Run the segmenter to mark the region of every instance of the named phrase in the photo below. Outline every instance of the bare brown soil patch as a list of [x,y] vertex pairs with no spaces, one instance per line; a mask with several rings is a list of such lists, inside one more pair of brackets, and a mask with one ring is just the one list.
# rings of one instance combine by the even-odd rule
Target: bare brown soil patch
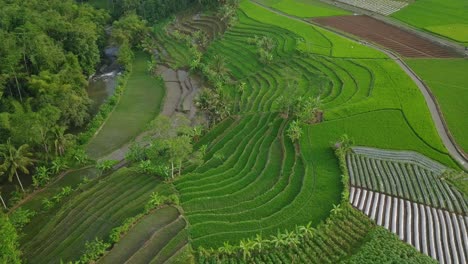
[[355,35],[365,40],[370,41],[394,51],[405,57],[445,58],[458,57],[461,56],[449,48],[430,41],[397,27],[365,15],[353,15],[349,16],[341,16],[318,18],[311,19],[315,22],[325,26],[334,28],[347,33]]

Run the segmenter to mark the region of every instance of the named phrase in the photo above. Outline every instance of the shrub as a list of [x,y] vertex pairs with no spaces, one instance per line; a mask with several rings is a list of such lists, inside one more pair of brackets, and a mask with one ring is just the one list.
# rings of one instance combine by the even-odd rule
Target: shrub
[[102,240],[96,237],[95,240],[86,242],[85,247],[85,252],[81,257],[79,261],[81,263],[88,263],[92,262],[96,260],[105,253],[107,249],[112,245],[108,243],[106,243]]
[[36,215],[36,212],[32,211],[28,209],[19,208],[13,212],[10,216],[10,220],[13,225],[17,230],[21,230],[23,227],[29,223],[31,218]]
[[105,160],[97,163],[96,168],[100,170],[102,172],[108,171],[112,169],[119,161],[117,160]]
[[33,176],[32,178],[33,182],[33,186],[36,188],[42,187],[46,185],[49,182],[50,178],[50,173],[49,169],[44,166],[39,166],[41,167],[38,167],[36,172]]

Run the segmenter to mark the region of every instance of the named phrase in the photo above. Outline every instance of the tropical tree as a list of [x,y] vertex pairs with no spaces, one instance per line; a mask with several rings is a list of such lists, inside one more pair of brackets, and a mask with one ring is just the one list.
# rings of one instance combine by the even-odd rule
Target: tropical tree
[[1,201],[4,208],[7,209],[8,209],[4,200],[1,194],[1,191],[0,194],[0,201]]
[[267,242],[267,240],[263,239],[261,234],[257,234],[253,241],[253,247],[257,249],[259,251],[261,251]]
[[63,170],[68,168],[68,166],[66,160],[62,157],[58,157],[52,161],[52,164],[51,169],[54,174],[58,173]]
[[48,168],[44,166],[41,166],[37,168],[36,172],[33,177],[33,186],[36,188],[43,186],[49,182],[50,176],[50,172]]
[[22,190],[24,193],[24,189],[18,173],[20,171],[26,174],[30,174],[29,173],[28,167],[32,166],[35,161],[31,158],[33,153],[29,152],[29,147],[27,144],[21,145],[18,149],[11,143],[9,138],[6,144],[0,145],[0,154],[2,158],[0,168],[0,175],[6,174],[10,183],[12,180],[14,175],[15,175]]
[[252,240],[248,239],[246,240],[241,240],[240,243],[239,247],[241,250],[243,255],[243,259],[246,260],[247,257],[251,257],[251,252],[253,248],[254,250],[254,244]]
[[343,134],[340,138],[338,142],[335,145],[336,148],[342,151],[345,153],[349,150],[354,143],[353,139],[350,138],[347,134]]
[[305,236],[312,237],[316,231],[316,229],[310,226],[313,224],[310,222],[305,226],[300,226],[298,229],[299,233],[301,233]]
[[53,134],[53,145],[55,150],[55,154],[61,156],[65,154],[66,149],[72,145],[73,144],[74,136],[71,134],[65,134],[66,127],[60,126],[54,126],[52,130],[51,131]]
[[333,209],[332,207],[331,213],[336,215],[337,214],[343,210],[340,206],[340,204],[337,205],[333,204]]
[[21,253],[19,249],[19,244],[18,240],[19,240],[17,233],[14,227],[7,216],[0,211],[0,263],[17,264],[21,264]]
[[224,57],[217,54],[217,55],[214,56],[212,61],[211,63],[211,67],[215,72],[217,74],[220,76],[224,76],[228,74],[229,73],[229,69],[227,68],[226,63]]
[[291,122],[288,129],[287,130],[287,134],[293,142],[295,142],[299,140],[302,135],[302,130],[300,126],[300,123],[296,120],[295,120]]

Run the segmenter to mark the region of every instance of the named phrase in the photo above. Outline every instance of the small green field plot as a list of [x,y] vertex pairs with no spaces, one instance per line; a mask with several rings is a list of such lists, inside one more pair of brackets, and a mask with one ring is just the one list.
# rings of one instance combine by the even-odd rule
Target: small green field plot
[[170,30],[165,30],[168,24],[166,23],[162,23],[154,26],[153,31],[157,41],[158,57],[164,62],[168,64],[175,69],[182,67],[187,67],[190,63],[190,54],[189,47],[182,41],[175,38],[170,34]]
[[163,100],[165,92],[163,82],[151,76],[147,71],[147,65],[148,57],[142,52],[136,52],[134,62],[132,68],[132,72],[119,102],[95,137],[90,140],[86,146],[86,150],[89,156],[94,159],[99,158],[117,149],[134,138],[141,133],[150,121],[155,118],[161,108],[161,104]]
[[67,173],[61,178],[55,181],[51,184],[46,187],[40,192],[33,196],[22,205],[21,204],[21,208],[26,209],[39,211],[42,207],[42,203],[45,198],[49,199],[60,191],[62,188],[67,187],[76,188],[85,178],[91,180],[100,176],[100,172],[94,167],[86,167],[81,169],[73,170]]
[[[318,138],[321,140],[323,149],[330,146],[331,142],[339,138],[342,134],[346,134],[354,140],[355,144],[389,149],[402,150],[412,150],[423,154],[443,164],[453,168],[458,168],[457,164],[452,160],[448,154],[442,153],[432,146],[432,142],[426,142],[422,140],[408,124],[400,110],[379,110],[377,111],[369,112],[331,121],[324,122],[318,125],[306,127],[304,137],[313,139]],[[361,128],[365,126],[364,130]]]
[[391,15],[395,18],[411,25],[434,33],[456,41],[461,42],[468,46],[468,21],[467,17],[468,11],[468,3],[464,0],[421,0],[419,1],[415,1],[406,7]]
[[332,5],[327,4],[318,0],[258,0],[259,3],[269,6],[286,13],[294,16],[306,18],[327,16],[331,16],[344,15],[349,14],[349,12],[338,8]]
[[119,243],[114,246],[110,252],[100,259],[99,263],[148,263],[163,263],[174,255],[188,243],[187,238],[187,234],[184,228],[186,224],[176,208],[172,207],[164,207],[146,216],[142,219],[121,239]]
[[411,67],[425,82],[430,88],[442,110],[443,116],[447,123],[450,131],[459,145],[465,152],[468,151],[468,109],[466,100],[468,97],[468,59],[445,59],[441,60],[435,59],[412,59],[406,61]]
[[45,263],[58,262],[61,260],[70,261],[79,259],[84,250],[85,243],[96,238],[106,239],[113,228],[121,225],[126,218],[134,216],[142,211],[152,192],[157,192],[165,195],[171,192],[170,187],[162,183],[153,177],[140,174],[131,169],[124,168],[96,182],[92,181],[88,184],[86,189],[75,192],[67,202],[53,212],[49,212],[47,221],[42,220],[40,226],[34,220],[24,228],[25,235],[22,239],[22,248],[25,253],[25,258],[34,263]]
[[384,54],[376,50],[345,38],[322,28],[314,26],[306,22],[285,17],[267,10],[267,9],[249,1],[243,1],[241,4],[241,9],[251,18],[274,26],[289,30],[294,33],[300,42],[298,44],[298,48],[303,51],[336,57],[373,58],[382,58],[386,57]]

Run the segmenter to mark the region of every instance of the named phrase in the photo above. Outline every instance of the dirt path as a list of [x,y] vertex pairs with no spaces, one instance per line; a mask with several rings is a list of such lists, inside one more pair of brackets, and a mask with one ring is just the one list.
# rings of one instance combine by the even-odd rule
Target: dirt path
[[[384,53],[396,62],[413,80],[423,95],[438,133],[448,151],[452,158],[456,160],[464,169],[468,171],[468,157],[465,157],[463,152],[450,134],[448,127],[442,116],[441,112],[430,90],[409,66],[394,53],[371,43],[364,43],[367,45]],[[284,13],[270,7],[261,4],[255,1],[250,0],[255,4],[282,16],[311,25],[320,27],[321,26],[312,22],[290,15]],[[325,28],[339,35],[357,41],[344,34],[331,28]]]

